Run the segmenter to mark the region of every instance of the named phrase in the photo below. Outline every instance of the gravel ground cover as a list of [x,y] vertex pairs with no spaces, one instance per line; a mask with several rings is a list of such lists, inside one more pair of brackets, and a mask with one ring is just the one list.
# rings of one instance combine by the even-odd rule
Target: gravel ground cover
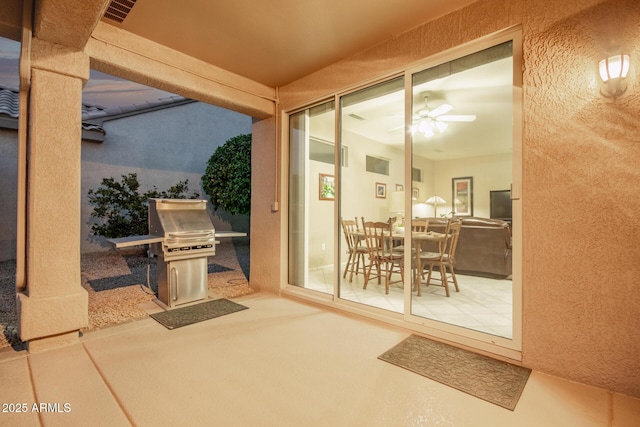
[[[87,290],[89,298],[89,325],[82,331],[88,331],[122,323],[149,316],[139,305],[155,300],[157,288],[157,273],[156,260],[148,258],[144,249],[136,248],[132,249],[83,254],[81,260],[81,274],[82,286]],[[244,238],[224,239],[216,248],[216,255],[208,259],[209,267],[208,284],[209,292],[230,299],[253,293],[248,283],[249,265],[249,238]],[[0,262],[0,348],[11,346],[18,348],[22,345],[17,332],[18,321],[16,309],[15,282],[15,261]]]

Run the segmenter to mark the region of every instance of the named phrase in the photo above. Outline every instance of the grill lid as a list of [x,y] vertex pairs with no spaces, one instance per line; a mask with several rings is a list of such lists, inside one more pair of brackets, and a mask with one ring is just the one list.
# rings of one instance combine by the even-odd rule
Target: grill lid
[[169,237],[174,233],[178,238],[180,234],[209,233],[213,231],[213,226],[206,210],[167,210],[165,211],[159,210],[158,215],[161,225],[164,231],[165,236]]
[[153,235],[164,236],[173,240],[178,239],[186,239],[208,237],[213,237],[214,228],[206,209],[206,200],[178,199],[149,199],[149,234]]

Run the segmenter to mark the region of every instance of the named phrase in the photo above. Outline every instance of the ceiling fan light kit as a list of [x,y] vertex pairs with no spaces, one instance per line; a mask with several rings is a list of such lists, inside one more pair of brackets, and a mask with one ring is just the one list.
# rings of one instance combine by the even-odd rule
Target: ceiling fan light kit
[[428,108],[428,101],[429,95],[424,95],[424,108],[418,111],[416,116],[414,116],[414,123],[411,127],[411,133],[414,135],[419,132],[427,138],[432,138],[436,133],[436,129],[439,133],[443,133],[448,127],[448,122],[472,122],[476,120],[476,115],[446,115],[455,108],[453,105],[445,103],[431,110]]

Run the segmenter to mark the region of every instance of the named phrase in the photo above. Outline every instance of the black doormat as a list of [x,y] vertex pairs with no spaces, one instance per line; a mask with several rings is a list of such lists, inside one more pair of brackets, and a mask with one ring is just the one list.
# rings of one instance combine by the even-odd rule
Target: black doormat
[[168,329],[173,329],[207,320],[243,310],[248,309],[248,307],[235,303],[227,299],[222,298],[188,306],[169,310],[149,315]]
[[412,335],[380,356],[378,358],[474,396],[513,411],[519,399],[530,374],[532,370],[522,367],[418,336]]

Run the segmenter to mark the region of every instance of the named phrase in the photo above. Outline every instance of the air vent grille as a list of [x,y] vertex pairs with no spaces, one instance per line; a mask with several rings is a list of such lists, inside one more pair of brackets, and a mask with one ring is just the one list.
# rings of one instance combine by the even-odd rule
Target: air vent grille
[[122,23],[128,15],[131,10],[135,4],[137,0],[112,0],[107,9],[105,13],[104,18],[114,21],[118,23]]

